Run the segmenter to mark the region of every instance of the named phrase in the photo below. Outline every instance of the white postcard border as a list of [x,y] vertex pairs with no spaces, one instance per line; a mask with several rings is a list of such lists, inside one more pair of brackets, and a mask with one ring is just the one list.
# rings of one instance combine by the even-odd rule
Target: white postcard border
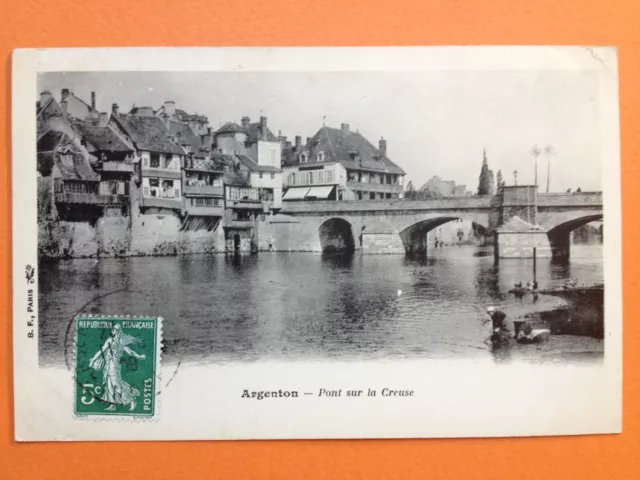
[[[471,437],[586,434],[621,432],[622,414],[622,273],[619,120],[616,50],[611,48],[563,47],[370,47],[362,48],[234,48],[175,48],[18,50],[14,52],[12,92],[14,349],[15,439],[25,441],[70,440],[179,440],[196,439]],[[33,105],[37,87],[37,73],[48,71],[328,71],[493,70],[503,69],[592,70],[599,72],[604,213],[606,349],[602,365],[496,365],[492,362],[426,360],[346,362],[266,362],[182,367],[164,394],[162,420],[153,423],[85,422],[74,419],[72,412],[72,380],[66,370],[38,365],[37,314],[37,284],[27,285],[25,265],[37,267],[36,130]],[[242,390],[281,389],[316,392],[319,388],[368,389],[392,388],[415,391],[413,397],[391,398],[324,399],[313,396],[291,399],[242,400]],[[164,364],[162,378],[171,378],[177,365]],[[127,315],[127,312],[100,312],[106,315]],[[32,328],[36,338],[26,336]],[[34,314],[35,325],[28,325]]]

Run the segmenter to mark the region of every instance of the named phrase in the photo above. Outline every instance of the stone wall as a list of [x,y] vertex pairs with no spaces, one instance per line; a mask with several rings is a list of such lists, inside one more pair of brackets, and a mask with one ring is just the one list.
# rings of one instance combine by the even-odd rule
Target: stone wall
[[55,258],[59,258],[72,257],[76,258],[93,257],[98,256],[99,248],[99,242],[98,233],[96,227],[91,225],[87,222],[73,222],[62,221],[58,222],[45,222],[38,225],[38,248],[40,256]]
[[368,254],[405,254],[405,248],[401,239],[398,233],[363,233],[362,238],[362,252]]
[[532,231],[528,232],[501,232],[497,234],[496,256],[500,258],[533,258],[533,248],[536,247],[536,256],[540,258],[547,258],[552,256],[551,248],[547,234],[543,231]]

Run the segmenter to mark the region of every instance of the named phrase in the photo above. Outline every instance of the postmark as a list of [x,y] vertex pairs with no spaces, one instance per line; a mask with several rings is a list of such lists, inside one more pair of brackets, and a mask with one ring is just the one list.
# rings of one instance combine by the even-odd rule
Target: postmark
[[128,317],[89,315],[79,315],[74,320],[75,334],[74,374],[75,380],[74,412],[77,417],[111,417],[154,418],[158,412],[158,394],[157,390],[160,370],[162,325],[162,317]]

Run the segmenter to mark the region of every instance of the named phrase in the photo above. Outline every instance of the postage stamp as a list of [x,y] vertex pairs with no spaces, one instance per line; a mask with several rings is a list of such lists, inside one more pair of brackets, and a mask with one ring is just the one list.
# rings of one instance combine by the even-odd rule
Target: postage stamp
[[156,387],[159,370],[161,333],[161,317],[152,317],[77,316],[75,320],[75,382],[74,411],[77,416],[109,416],[152,417],[156,416]]

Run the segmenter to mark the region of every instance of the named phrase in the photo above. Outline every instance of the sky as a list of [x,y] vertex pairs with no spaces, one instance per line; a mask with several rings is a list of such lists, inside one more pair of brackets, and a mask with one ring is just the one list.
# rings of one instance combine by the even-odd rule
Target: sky
[[[514,183],[514,170],[518,171],[518,184],[534,184],[535,161],[530,152],[535,144],[541,149],[549,145],[554,152],[550,157],[550,192],[580,188],[584,191],[601,190],[601,164],[599,144],[599,107],[597,74],[586,71],[530,71],[354,72],[257,73],[245,72],[49,72],[39,74],[37,96],[43,90],[50,90],[58,101],[61,88],[68,88],[88,103],[95,90],[98,111],[110,111],[112,103],[118,103],[122,112],[128,112],[133,105],[160,107],[166,99],[176,101],[176,108],[207,116],[214,130],[227,121],[239,122],[243,115],[257,122],[261,114],[267,116],[269,127],[276,135],[280,132],[292,141],[295,135],[302,136],[303,142],[325,124],[337,128],[345,122],[375,145],[382,136],[387,140],[387,156],[407,172],[407,177],[417,189],[434,175],[466,185],[468,189],[476,193],[484,149],[491,169],[497,174],[500,169],[508,186]],[[547,157],[543,154],[538,159],[538,182],[541,192],[546,191]]]

